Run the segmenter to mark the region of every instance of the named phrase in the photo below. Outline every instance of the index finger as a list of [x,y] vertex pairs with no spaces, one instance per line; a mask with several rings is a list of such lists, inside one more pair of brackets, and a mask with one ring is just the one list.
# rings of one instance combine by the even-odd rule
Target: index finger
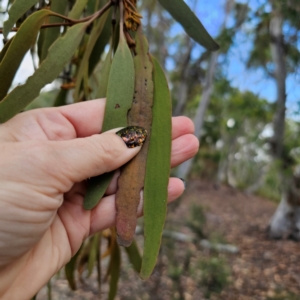
[[[84,102],[67,106],[63,106],[59,108],[60,111],[73,125],[78,137],[84,137],[101,132],[104,114],[106,99],[99,99],[95,100]],[[172,117],[172,139],[175,139],[183,135],[188,134],[194,134],[194,125],[192,121],[188,118],[183,116]]]
[[104,116],[105,107],[106,99],[102,98],[103,99],[98,99],[59,107],[59,111],[73,126],[75,130],[78,137],[85,137],[100,133],[102,129],[102,127]]

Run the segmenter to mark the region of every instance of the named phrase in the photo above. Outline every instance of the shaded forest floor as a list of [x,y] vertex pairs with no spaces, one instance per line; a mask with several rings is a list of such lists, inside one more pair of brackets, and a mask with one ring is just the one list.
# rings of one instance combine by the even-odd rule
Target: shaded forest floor
[[[156,268],[150,280],[146,282],[141,281],[131,268],[124,255],[117,299],[127,300],[142,299],[169,300],[174,299],[194,300],[207,299],[208,290],[219,292],[212,292],[209,299],[232,300],[293,300],[300,299],[300,244],[293,241],[268,240],[266,233],[267,225],[276,208],[276,204],[265,199],[255,196],[249,196],[228,187],[222,186],[217,189],[211,183],[192,180],[181,200],[170,207],[166,227],[166,229],[190,235],[196,234],[187,223],[193,223],[200,226],[199,234],[213,242],[236,245],[239,249],[239,254],[227,254],[212,250],[204,249],[196,243],[175,242],[169,238],[164,238],[160,257]],[[98,299],[97,294],[96,273],[83,284],[79,284],[79,288],[75,293],[69,290],[66,281],[62,278],[52,280],[52,291],[53,299]],[[200,209],[199,224],[192,215],[191,209]],[[108,285],[104,284],[102,288],[103,299],[107,299]],[[44,288],[39,294],[37,299],[46,299],[46,291]],[[142,245],[142,236],[137,236],[137,241]],[[201,211],[204,212],[205,220],[202,220]],[[103,260],[103,267],[107,266],[107,262]]]

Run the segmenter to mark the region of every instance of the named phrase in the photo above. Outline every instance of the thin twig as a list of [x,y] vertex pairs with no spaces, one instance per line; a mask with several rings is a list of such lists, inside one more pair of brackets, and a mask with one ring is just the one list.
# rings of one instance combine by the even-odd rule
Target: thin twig
[[[51,15],[65,19],[67,22],[54,23],[50,24],[45,24],[41,26],[42,30],[44,28],[58,27],[63,26],[72,26],[76,24],[87,22],[92,22],[96,19],[102,16],[109,8],[115,4],[112,0],[111,0],[100,10],[90,16],[79,20],[75,20],[59,14],[51,12]],[[15,27],[10,30],[12,32],[16,32],[20,29],[16,27]],[[4,33],[3,32],[3,28],[0,28],[0,34]]]

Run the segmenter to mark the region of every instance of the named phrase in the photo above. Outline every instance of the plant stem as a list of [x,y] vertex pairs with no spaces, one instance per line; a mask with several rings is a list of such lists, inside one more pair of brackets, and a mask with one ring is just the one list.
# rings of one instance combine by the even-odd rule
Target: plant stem
[[[60,14],[52,12],[51,13],[52,16],[60,17],[60,18],[64,19],[69,22],[62,22],[58,23],[46,24],[41,26],[42,30],[44,28],[56,27],[65,26],[72,26],[76,24],[87,22],[92,22],[96,19],[102,16],[111,6],[115,5],[115,2],[112,0],[108,2],[103,8],[92,15],[88,17],[78,20],[72,19]],[[16,32],[20,29],[15,27],[11,29],[11,32]],[[3,28],[0,28],[0,34],[4,33],[3,32]]]

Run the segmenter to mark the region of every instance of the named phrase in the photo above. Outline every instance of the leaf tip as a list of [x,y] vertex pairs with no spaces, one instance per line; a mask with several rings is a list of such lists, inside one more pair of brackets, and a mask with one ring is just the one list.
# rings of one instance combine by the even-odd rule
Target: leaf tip
[[132,244],[132,239],[128,240],[121,238],[118,234],[117,236],[117,242],[119,245],[127,248],[128,247]]

